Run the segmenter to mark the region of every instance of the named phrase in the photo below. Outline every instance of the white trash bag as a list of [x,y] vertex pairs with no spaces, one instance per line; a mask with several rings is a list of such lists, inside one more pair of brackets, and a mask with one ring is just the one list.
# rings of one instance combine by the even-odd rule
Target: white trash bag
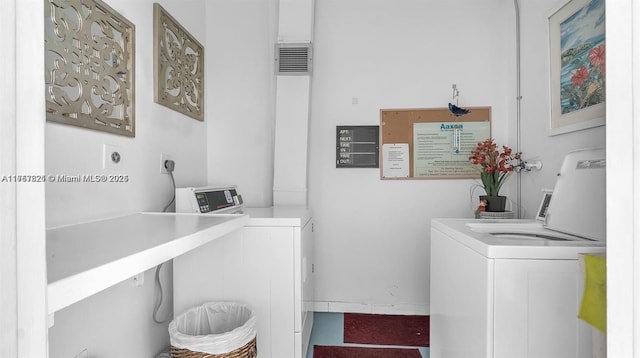
[[210,302],[190,309],[176,317],[169,325],[170,342],[173,347],[193,351],[214,354],[222,354],[231,352],[244,346],[257,336],[257,318],[251,309],[244,305],[232,302]]

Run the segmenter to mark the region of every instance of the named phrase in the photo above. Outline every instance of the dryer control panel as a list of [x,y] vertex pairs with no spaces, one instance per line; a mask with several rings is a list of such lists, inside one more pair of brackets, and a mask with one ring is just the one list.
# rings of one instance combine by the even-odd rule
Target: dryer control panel
[[241,208],[243,203],[242,197],[238,194],[235,186],[222,186],[224,187],[184,188],[176,188],[176,212],[185,213],[199,213],[226,212]]

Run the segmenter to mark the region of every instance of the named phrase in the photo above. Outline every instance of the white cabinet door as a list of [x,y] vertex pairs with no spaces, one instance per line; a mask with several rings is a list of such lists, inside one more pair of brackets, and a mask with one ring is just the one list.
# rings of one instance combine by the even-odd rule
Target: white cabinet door
[[233,270],[235,265],[231,266],[238,254],[237,245],[242,241],[242,230],[238,230],[199,248],[177,257],[173,261],[173,295],[174,317],[188,309],[208,301],[228,300],[228,289],[225,284],[227,272]]
[[258,356],[262,358],[295,357],[294,318],[294,235],[292,227],[245,227],[245,228],[214,241],[198,249],[174,259],[174,314],[177,315],[189,308],[210,301],[235,301],[244,303],[253,309],[257,316],[258,344]]
[[260,358],[294,357],[295,346],[294,333],[294,266],[293,262],[294,252],[294,227],[245,227],[242,251],[245,258],[242,269],[244,285],[248,286],[245,290],[242,297],[255,307],[258,318],[258,353]]
[[431,236],[430,327],[430,358],[479,358],[492,357],[492,320],[493,300],[492,293],[493,261],[485,258],[437,230],[431,229]]
[[536,358],[570,358],[577,357],[577,334],[579,322],[578,315],[578,265],[576,260],[517,260],[499,259],[495,263],[495,358],[527,357]]
[[302,309],[300,342],[301,349],[296,348],[296,358],[302,358],[306,357],[310,337],[313,324],[314,288],[315,281],[314,276],[314,244],[313,221],[311,221],[302,229],[301,240],[301,280],[299,284],[302,289],[301,294]]

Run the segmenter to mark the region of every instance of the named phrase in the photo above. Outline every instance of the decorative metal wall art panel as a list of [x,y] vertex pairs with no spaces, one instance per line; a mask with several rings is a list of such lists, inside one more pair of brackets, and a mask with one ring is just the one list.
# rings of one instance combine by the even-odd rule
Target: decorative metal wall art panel
[[46,116],[47,120],[131,137],[135,136],[134,83],[134,52],[135,26],[116,11],[100,0],[45,0],[45,78]]
[[204,47],[163,8],[158,3],[154,3],[154,73],[155,89],[154,98],[155,102],[177,111],[200,121],[204,121]]

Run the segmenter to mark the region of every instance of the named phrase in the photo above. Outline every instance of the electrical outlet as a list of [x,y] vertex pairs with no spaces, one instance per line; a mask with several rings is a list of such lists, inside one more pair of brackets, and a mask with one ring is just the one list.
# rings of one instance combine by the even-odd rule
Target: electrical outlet
[[160,158],[160,173],[163,174],[167,174],[169,173],[165,167],[164,164],[166,160],[174,160],[173,156],[169,155],[170,154],[161,153]]
[[138,287],[143,286],[144,282],[144,273],[139,273],[132,278],[134,287]]
[[102,169],[113,170],[118,170],[123,167],[124,155],[122,147],[114,145],[108,144],[103,144],[102,163]]

